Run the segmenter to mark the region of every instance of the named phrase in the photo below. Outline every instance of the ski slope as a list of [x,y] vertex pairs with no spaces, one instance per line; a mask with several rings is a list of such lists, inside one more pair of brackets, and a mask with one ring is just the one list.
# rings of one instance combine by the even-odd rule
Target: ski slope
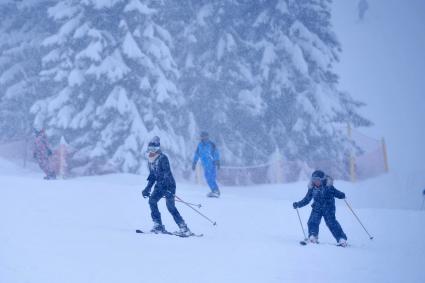
[[[411,199],[398,193],[389,175],[363,183],[351,184],[336,181],[336,187],[346,192],[348,199],[375,239],[371,242],[342,201],[337,201],[337,217],[349,238],[350,248],[338,248],[323,222],[321,226],[320,245],[301,246],[298,242],[303,238],[296,214],[291,205],[293,201],[301,199],[306,190],[304,182],[294,184],[245,187],[223,187],[221,200],[205,198],[207,188],[178,182],[177,194],[184,200],[203,204],[201,211],[219,223],[215,227],[181,203],[177,205],[190,228],[195,232],[204,234],[203,238],[182,238],[166,235],[141,235],[134,232],[138,228],[146,230],[152,228],[147,201],[140,196],[145,183],[143,176],[123,174],[50,181],[44,181],[41,174],[24,170],[0,159],[0,283],[68,283],[211,282],[413,282],[425,282],[423,269],[425,250],[425,212],[418,209],[421,203],[420,194]],[[173,231],[177,229],[162,200],[160,207],[166,229]],[[306,223],[310,210],[308,206],[300,210],[304,223]],[[402,209],[408,203],[417,209]]]

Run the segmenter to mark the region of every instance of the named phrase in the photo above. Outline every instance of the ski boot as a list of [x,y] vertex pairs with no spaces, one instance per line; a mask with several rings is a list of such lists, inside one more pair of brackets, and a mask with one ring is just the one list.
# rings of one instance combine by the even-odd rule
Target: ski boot
[[342,238],[338,240],[338,242],[337,246],[346,247],[348,246],[347,241],[344,239]]
[[156,223],[155,221],[153,228],[149,231],[156,234],[166,233],[165,226],[159,223]]
[[192,233],[185,223],[183,222],[178,225],[179,227],[179,231],[175,232],[174,234],[181,237],[188,237],[192,235]]
[[214,190],[208,193],[207,196],[207,197],[214,198],[219,198],[220,196],[220,192],[217,188],[217,190]]
[[318,238],[316,236],[312,235],[310,235],[308,240],[309,240],[310,243],[318,244],[319,242],[318,243]]

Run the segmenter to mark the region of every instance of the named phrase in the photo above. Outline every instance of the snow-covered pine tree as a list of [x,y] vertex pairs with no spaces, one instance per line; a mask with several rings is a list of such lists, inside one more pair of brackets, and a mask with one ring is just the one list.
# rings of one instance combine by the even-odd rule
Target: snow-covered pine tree
[[[353,145],[347,136],[346,125],[350,124],[356,126],[369,126],[370,122],[357,114],[357,110],[362,104],[352,99],[350,95],[338,90],[338,77],[333,71],[333,66],[338,60],[340,46],[334,33],[330,21],[331,14],[330,1],[326,0],[281,1],[267,1],[269,5],[263,6],[255,22],[257,33],[263,35],[256,43],[263,46],[263,53],[262,60],[258,66],[261,76],[261,84],[263,88],[263,98],[268,107],[262,120],[267,121],[267,131],[275,141],[277,146],[287,159],[305,161],[313,167],[326,166],[319,161],[335,161],[334,165],[343,171],[348,170],[348,166],[344,166],[348,154],[352,149]],[[335,168],[328,169],[335,172]]]
[[188,125],[188,114],[184,109],[184,101],[176,84],[179,73],[170,51],[174,41],[168,31],[156,23],[157,11],[162,8],[161,3],[156,1],[122,0],[67,0],[59,2],[49,9],[49,15],[57,24],[56,32],[44,40],[44,45],[48,51],[43,58],[43,84],[46,88],[45,97],[34,104],[31,111],[35,114],[35,124],[46,126],[50,135],[57,137],[64,135],[74,150],[73,167],[84,173],[97,173],[108,169],[130,172],[138,172],[144,169],[143,156],[147,141],[154,135],[160,135],[162,144],[172,156],[179,158],[173,164],[182,169],[187,163],[183,162],[186,155],[184,140]]
[[260,133],[265,133],[265,126],[257,121],[265,105],[262,103],[260,88],[253,73],[253,64],[255,54],[248,54],[252,47],[245,39],[250,30],[248,25],[244,23],[246,10],[249,6],[247,1],[199,1],[190,0],[180,2],[182,9],[176,8],[172,9],[180,20],[180,26],[177,21],[173,21],[173,32],[179,39],[175,55],[181,67],[182,73],[180,84],[184,93],[188,96],[191,111],[194,115],[199,130],[205,130],[209,132],[215,141],[219,144],[225,160],[233,164],[247,164],[266,159],[269,152],[266,145],[270,142]]
[[181,84],[184,93],[190,94],[192,110],[200,128],[212,131],[220,146],[225,148],[224,159],[231,162],[238,161],[243,164],[264,162],[277,149],[286,159],[299,160],[309,163],[314,160],[334,160],[343,162],[352,145],[347,138],[345,127],[347,123],[357,126],[367,126],[369,122],[356,113],[361,103],[354,101],[349,95],[337,89],[338,78],[332,71],[333,65],[338,59],[339,45],[330,23],[330,1],[324,0],[265,0],[261,1],[188,1],[187,8],[192,10],[192,16],[187,16],[179,39],[183,53],[177,54],[182,70]]
[[48,32],[49,21],[46,16],[46,7],[53,2],[50,0],[41,0],[39,1],[26,1],[22,2],[12,1],[5,1],[0,4],[0,118],[0,139],[6,140],[13,139],[23,139],[31,133],[32,119],[29,110],[36,99],[36,94],[40,91],[38,81],[38,74],[41,68],[41,42]]

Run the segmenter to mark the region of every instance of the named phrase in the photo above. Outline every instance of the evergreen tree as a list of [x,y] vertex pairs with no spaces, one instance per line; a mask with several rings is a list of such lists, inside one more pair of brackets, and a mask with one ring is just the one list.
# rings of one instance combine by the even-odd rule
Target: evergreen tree
[[366,126],[370,123],[355,112],[361,104],[337,89],[338,77],[332,72],[333,64],[338,61],[339,44],[330,24],[330,1],[321,0],[286,1],[282,0],[265,0],[261,1],[189,1],[187,5],[192,11],[192,17],[187,17],[180,34],[183,53],[177,54],[182,70],[181,85],[184,93],[188,94],[198,127],[212,131],[225,151],[224,158],[233,163],[252,164],[264,162],[277,150],[287,159],[308,162],[315,160],[339,160],[343,163],[353,146],[346,136],[345,127],[347,123],[357,126]]
[[35,115],[35,124],[47,126],[49,134],[58,137],[64,134],[73,148],[77,150],[73,158],[74,166],[80,166],[80,170],[85,173],[94,173],[110,169],[137,173],[142,167],[144,149],[148,140],[154,135],[160,135],[163,144],[173,156],[179,157],[178,164],[182,164],[185,156],[184,136],[188,121],[185,112],[180,110],[184,108],[184,101],[175,83],[179,75],[178,70],[169,50],[173,43],[171,35],[154,20],[161,6],[154,1],[151,7],[138,0],[124,1],[68,0],[59,2],[49,9],[49,15],[58,24],[57,32],[46,38],[43,44],[49,51],[43,58],[43,85],[48,89],[47,96],[33,105],[32,111]]
[[46,7],[53,1],[43,0],[35,2],[25,2],[7,1],[0,4],[0,16],[2,20],[0,22],[0,139],[7,140],[11,139],[24,138],[30,134],[32,125],[32,118],[29,112],[30,107],[34,102],[39,91],[38,74],[41,68],[40,60],[41,48],[41,42],[48,32],[49,22],[46,18]]
[[[3,20],[0,24],[0,109],[2,136],[9,137],[28,130],[28,124],[47,128],[49,135],[58,141],[63,134],[75,151],[71,165],[84,173],[95,173],[110,169],[138,173],[143,167],[143,154],[146,143],[154,134],[162,137],[162,144],[173,157],[175,167],[182,171],[187,169],[199,131],[208,130],[221,149],[224,160],[228,164],[254,165],[265,162],[278,153],[288,160],[298,160],[314,168],[316,160],[338,160],[342,166],[350,151],[358,148],[346,138],[345,125],[366,126],[371,123],[356,112],[362,103],[355,101],[349,94],[338,89],[338,78],[332,67],[338,60],[340,46],[330,23],[330,0],[261,0],[257,1],[183,0],[142,1],[138,0],[42,0],[18,3],[9,1],[0,6],[0,12]],[[27,114],[30,104],[33,116]]]

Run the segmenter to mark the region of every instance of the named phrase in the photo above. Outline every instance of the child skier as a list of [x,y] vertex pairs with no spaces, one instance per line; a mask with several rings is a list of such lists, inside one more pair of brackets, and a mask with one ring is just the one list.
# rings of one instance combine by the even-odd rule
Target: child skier
[[[170,166],[168,158],[160,149],[160,141],[159,137],[155,136],[148,145],[148,157],[149,159],[148,164],[150,173],[147,179],[148,183],[146,187],[142,192],[143,197],[145,198],[149,197],[149,203],[151,211],[151,215],[154,225],[151,232],[156,233],[167,233],[161,219],[161,215],[158,208],[158,201],[165,196],[167,209],[172,215],[180,230],[174,234],[183,237],[187,237],[192,235],[192,234],[175,206],[175,199],[176,185]],[[154,191],[151,194],[151,189],[155,183]]]
[[332,234],[337,241],[339,245],[344,247],[347,246],[347,238],[340,225],[335,217],[335,198],[341,199],[345,199],[345,194],[337,190],[333,185],[333,181],[331,177],[325,175],[323,171],[318,170],[313,172],[306,196],[301,201],[293,203],[294,209],[303,207],[309,203],[313,198],[312,211],[308,223],[309,241],[313,243],[318,243],[319,226],[322,218],[323,217]]
[[52,167],[51,161],[52,151],[49,147],[47,137],[43,128],[39,130],[38,129],[34,129],[35,136],[33,157],[37,160],[40,167],[46,175],[44,179],[48,180],[52,179],[56,179],[56,175],[55,171]]

